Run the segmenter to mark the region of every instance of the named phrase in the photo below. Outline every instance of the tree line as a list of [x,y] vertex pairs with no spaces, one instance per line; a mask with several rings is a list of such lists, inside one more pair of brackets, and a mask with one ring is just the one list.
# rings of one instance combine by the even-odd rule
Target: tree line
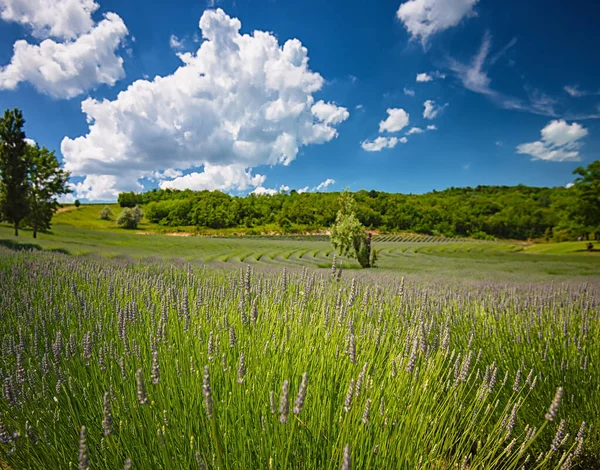
[[38,231],[45,231],[50,228],[52,216],[59,207],[57,196],[71,192],[67,185],[69,173],[62,169],[54,153],[46,148],[27,143],[23,127],[25,122],[21,111],[17,109],[6,110],[0,121],[0,219],[13,224],[15,236],[18,236],[20,226],[27,225],[33,229],[33,237],[36,238]]
[[[353,193],[355,204],[354,211],[359,222],[369,229],[390,232],[411,232],[452,237],[496,238],[513,239],[543,238],[560,241],[579,238],[600,238],[600,161],[595,161],[586,168],[581,167],[574,170],[577,177],[572,187],[543,188],[524,186],[484,186],[456,188],[416,195],[363,190]],[[273,195],[251,195],[244,197],[232,196],[219,191],[163,190],[155,189],[144,193],[121,193],[117,199],[123,208],[143,205],[146,218],[151,222],[171,227],[184,226],[206,227],[215,229],[264,227],[277,224],[283,231],[328,228],[335,224],[340,193],[299,193],[295,191]]]

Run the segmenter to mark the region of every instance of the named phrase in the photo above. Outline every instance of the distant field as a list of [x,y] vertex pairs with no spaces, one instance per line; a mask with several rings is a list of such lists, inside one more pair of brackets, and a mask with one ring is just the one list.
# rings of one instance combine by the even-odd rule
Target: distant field
[[[51,234],[39,234],[35,241],[26,229],[16,239],[8,225],[0,224],[0,244],[10,248],[55,250],[75,255],[96,254],[112,257],[154,257],[191,260],[214,264],[238,265],[247,264],[266,267],[276,266],[328,268],[332,265],[333,250],[326,237],[219,237],[173,236],[158,234],[141,234],[137,231],[128,231],[108,226],[102,228],[103,221],[90,218],[81,210],[59,213],[56,221],[68,214],[71,219],[80,218],[81,223],[98,224],[97,229],[75,227],[61,223],[55,223]],[[552,244],[527,247],[511,243],[476,241],[443,241],[381,242],[376,239],[374,245],[379,253],[378,269],[403,274],[434,274],[438,276],[480,279],[520,280],[531,281],[556,278],[600,276],[600,261],[596,255],[587,256],[587,252],[570,254],[583,244]],[[358,268],[356,261],[341,258],[347,270]]]

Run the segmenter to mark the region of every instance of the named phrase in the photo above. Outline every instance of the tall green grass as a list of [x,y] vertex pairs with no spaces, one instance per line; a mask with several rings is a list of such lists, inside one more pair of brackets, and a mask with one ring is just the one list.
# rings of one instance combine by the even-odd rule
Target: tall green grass
[[[0,402],[0,458],[13,468],[88,468],[123,468],[128,458],[135,469],[224,468],[231,469],[272,468],[519,469],[554,469],[597,464],[599,455],[600,334],[599,330],[598,284],[522,284],[418,278],[403,280],[393,273],[338,272],[264,268],[220,269],[182,261],[85,259],[50,253],[1,252],[0,257],[0,314],[2,321],[0,368],[4,391]],[[552,405],[557,389],[565,391]],[[585,420],[586,430],[576,437]]]

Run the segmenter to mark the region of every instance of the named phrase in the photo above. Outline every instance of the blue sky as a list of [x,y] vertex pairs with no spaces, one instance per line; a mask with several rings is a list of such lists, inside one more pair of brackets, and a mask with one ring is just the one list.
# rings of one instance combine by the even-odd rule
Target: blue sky
[[414,194],[453,186],[512,185],[559,186],[571,182],[573,169],[600,158],[600,53],[594,45],[600,40],[595,20],[600,16],[600,6],[594,2],[461,0],[355,1],[211,0],[156,2],[136,0],[0,0],[0,107],[24,110],[27,137],[56,151],[72,175],[73,196],[85,200],[114,200],[118,192],[159,187],[218,189],[235,194],[266,193],[289,189],[305,190],[373,189]]

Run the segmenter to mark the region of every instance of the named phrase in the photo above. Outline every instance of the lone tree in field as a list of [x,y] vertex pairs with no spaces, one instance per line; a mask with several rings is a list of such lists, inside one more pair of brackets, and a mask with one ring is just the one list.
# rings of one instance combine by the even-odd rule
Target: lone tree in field
[[330,239],[333,246],[336,249],[342,254],[357,259],[362,268],[374,267],[377,258],[375,250],[372,250],[371,241],[371,233],[367,234],[364,227],[360,222],[356,216],[356,208],[354,198],[347,188],[340,196],[338,201],[340,206],[336,218],[335,224],[331,227],[330,234]]
[[0,120],[0,172],[1,176],[0,187],[0,209],[3,219],[13,224],[15,236],[18,236],[19,224],[28,216],[30,209],[28,195],[29,191],[27,162],[25,158],[25,153],[27,145],[25,141],[25,134],[23,130],[24,121],[21,110],[5,110],[4,116]]
[[74,204],[77,210],[78,208],[79,210],[79,208],[81,204],[79,200],[80,199],[76,199],[74,202]]
[[133,208],[126,207],[119,215],[117,219],[117,226],[127,229],[133,229],[137,228],[138,224],[141,220],[143,214],[141,210],[137,205]]
[[27,218],[27,223],[33,228],[33,238],[37,237],[37,231],[46,231],[50,228],[52,217],[60,205],[55,197],[72,192],[67,185],[69,173],[62,169],[53,151],[49,151],[46,147],[28,145],[25,153],[28,169],[29,191],[28,196],[30,211]]

